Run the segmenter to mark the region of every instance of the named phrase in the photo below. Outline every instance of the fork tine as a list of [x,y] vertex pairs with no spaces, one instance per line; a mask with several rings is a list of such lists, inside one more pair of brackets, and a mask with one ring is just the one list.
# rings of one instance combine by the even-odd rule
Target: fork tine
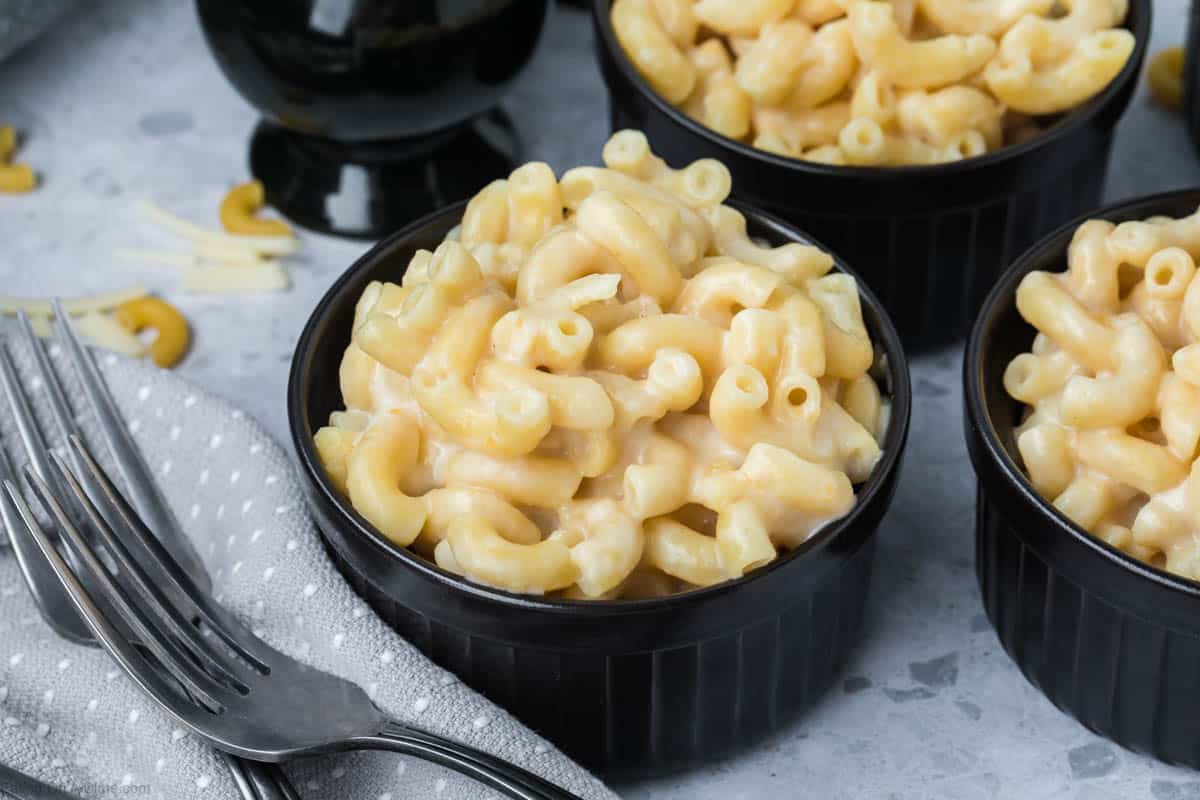
[[[31,469],[26,469],[25,477],[38,500],[53,518],[69,547],[86,567],[98,590],[143,647],[180,683],[187,693],[211,710],[224,708],[218,697],[232,692],[194,665],[173,642],[151,628],[144,615],[130,603],[124,593],[114,582],[46,482]],[[136,648],[101,611],[98,604],[55,548],[34,517],[23,497],[12,482],[5,482],[9,497],[16,506],[27,530],[51,565],[81,615],[88,623],[98,641],[141,683],[146,673],[154,671],[139,654],[135,659]]]
[[[47,447],[28,400],[20,388],[17,374],[10,355],[4,345],[0,343],[0,383],[14,418],[19,436],[29,461],[40,476],[47,479],[50,474]],[[33,332],[29,327],[28,319],[22,315],[23,329],[31,337]],[[37,347],[36,341],[32,344]]]
[[[68,356],[84,387],[84,393],[99,423],[100,430],[129,493],[132,503],[156,538],[160,537],[173,559],[205,593],[211,592],[211,582],[202,561],[184,534],[157,488],[155,481],[130,436],[107,385],[90,354],[83,345],[70,318],[56,298],[53,302],[56,327]],[[73,465],[79,468],[80,464],[73,460]]]
[[[226,683],[240,690],[246,688],[235,673],[243,665],[216,651],[191,622],[192,613],[184,614],[173,604],[130,554],[121,538],[115,534],[104,515],[100,512],[61,456],[52,453],[52,458],[61,480],[61,484],[74,499],[126,578],[132,589],[141,599],[144,607],[150,609],[171,636],[187,649],[200,666]],[[72,444],[81,441],[76,437],[71,437]]]
[[[56,586],[50,565],[37,551],[36,545],[27,535],[23,535],[23,525],[17,510],[6,493],[0,489],[0,527],[7,532],[8,540],[26,584],[35,598],[39,612],[46,623],[60,636],[70,641],[83,644],[89,643],[92,638],[83,620],[68,607],[62,607],[56,598],[48,597],[49,587]],[[16,475],[2,446],[0,446],[0,483],[16,481]],[[57,612],[50,609],[62,609]]]
[[[50,447],[33,411],[29,396],[20,390],[18,377],[11,358],[6,356],[0,364],[0,374],[10,405],[17,420],[18,429],[29,461],[42,479],[52,484],[56,484],[57,476],[51,468],[49,458]],[[66,399],[65,390],[43,344],[35,334],[30,320],[24,311],[18,311],[18,338],[32,354],[35,377],[45,388],[51,417],[63,440],[80,432],[74,413]]]
[[[25,562],[18,542],[24,539],[18,535],[18,528],[20,520],[15,507],[4,492],[0,491],[0,526],[6,533],[10,544],[17,556],[20,568],[25,571]],[[16,476],[2,446],[0,446],[0,484],[16,481]]]
[[30,320],[21,310],[18,314],[18,325],[19,337],[33,353],[37,373],[46,386],[51,414],[64,437],[80,432],[73,412],[66,398],[66,393],[50,360],[47,350],[35,335]]
[[[197,617],[252,667],[262,675],[270,671],[261,655],[268,652],[262,642],[245,629],[242,623],[213,601],[208,594],[196,586],[172,559],[170,554],[116,488],[103,470],[97,463],[87,446],[80,437],[71,437],[69,443],[87,477],[98,490],[146,558],[136,560],[119,537],[113,537],[115,548],[127,559],[161,573],[164,581],[169,581],[177,591],[173,593],[180,601],[189,603],[187,616]],[[151,586],[157,581],[149,580]]]
[[[0,490],[0,525],[8,532],[8,538],[24,580],[36,597],[39,611],[46,622],[60,636],[76,643],[89,643],[91,637],[83,620],[56,597],[47,596],[48,588],[56,585],[50,565],[40,556],[33,541],[22,534],[20,518],[15,507],[4,492]],[[49,476],[47,453],[41,433],[25,395],[19,388],[17,374],[5,345],[0,341],[0,392],[6,396],[29,462],[40,475]],[[0,481],[17,481],[17,475],[2,446],[0,446]]]

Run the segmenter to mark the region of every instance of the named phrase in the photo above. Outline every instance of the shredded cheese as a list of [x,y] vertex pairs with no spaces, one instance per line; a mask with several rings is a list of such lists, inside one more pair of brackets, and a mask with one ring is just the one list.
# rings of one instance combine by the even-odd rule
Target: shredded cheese
[[[117,322],[110,312],[89,311],[78,316],[74,321],[75,330],[91,345],[132,358],[141,358],[146,354],[147,346],[140,339]],[[51,316],[36,315],[28,317],[35,336],[48,340],[56,335]]]
[[114,252],[116,257],[124,260],[169,267],[179,271],[182,291],[203,294],[231,294],[284,291],[290,287],[290,279],[280,260],[298,251],[301,243],[293,236],[267,236],[231,234],[197,225],[149,201],[142,201],[138,207],[152,222],[188,240],[192,249],[182,252],[135,249],[121,249]]
[[141,358],[147,353],[147,346],[141,339],[118,322],[110,313],[90,312],[81,316],[75,323],[76,330],[95,346],[132,358]]
[[40,338],[48,338],[52,337],[54,332],[52,318],[47,316],[29,316],[30,327],[33,331],[34,335]]
[[[62,301],[63,308],[70,316],[79,316],[92,312],[108,311],[130,300],[146,296],[149,292],[142,286],[136,285],[126,289],[69,299]],[[0,294],[0,315],[14,315],[19,311],[23,311],[31,317],[53,318],[53,306],[49,300],[33,298],[26,298]]]
[[124,261],[180,268],[195,266],[198,262],[197,256],[187,253],[176,253],[172,252],[129,249],[119,249],[114,251],[114,256]]
[[224,243],[203,241],[196,244],[196,253],[198,260],[205,260],[223,263],[229,265],[254,266],[261,264],[265,257],[256,252],[252,252],[245,249],[228,246]]
[[144,201],[139,204],[140,209],[153,221],[166,229],[199,243],[215,247],[222,247],[258,255],[288,255],[297,252],[299,248],[299,241],[292,237],[270,237],[233,235],[205,228],[190,222],[148,201]]
[[287,273],[275,262],[265,262],[257,266],[210,266],[202,267],[192,266],[184,267],[183,272],[182,286],[185,291],[193,293],[224,294],[283,291],[289,288],[290,283]]

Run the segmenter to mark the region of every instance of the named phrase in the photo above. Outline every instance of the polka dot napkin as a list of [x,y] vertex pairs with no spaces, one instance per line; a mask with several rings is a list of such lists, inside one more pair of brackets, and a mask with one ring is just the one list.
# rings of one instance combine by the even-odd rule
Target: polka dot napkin
[[[217,599],[235,612],[272,646],[305,662],[358,683],[394,718],[469,744],[527,768],[590,800],[616,797],[602,784],[527,728],[424,657],[374,615],[341,578],[325,554],[288,457],[256,424],[237,410],[172,375],[138,363],[101,356],[101,366],[132,433],[174,511],[207,565]],[[151,798],[239,798],[228,769],[206,743],[175,724],[119,672],[105,652],[61,641],[41,619],[26,590],[12,553],[0,547],[0,762],[85,798],[129,795]],[[287,768],[303,799],[492,798],[491,792],[442,768],[392,754],[371,752],[310,759]],[[25,463],[7,405],[0,402],[0,441],[16,465]],[[28,354],[10,344],[25,384],[42,407],[46,390],[33,379]],[[90,422],[70,369],[59,366],[86,430]]]

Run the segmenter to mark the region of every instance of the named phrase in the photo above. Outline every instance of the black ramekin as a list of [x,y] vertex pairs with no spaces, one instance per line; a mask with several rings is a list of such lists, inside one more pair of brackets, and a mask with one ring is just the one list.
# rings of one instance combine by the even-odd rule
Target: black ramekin
[[[1068,244],[1079,219],[1055,232],[1019,258],[988,296],[968,340],[964,361],[965,428],[968,447],[978,478],[976,533],[977,576],[986,612],[1003,645],[1027,678],[1058,706],[1092,730],[1120,744],[1170,762],[1200,767],[1200,606],[1200,584],[1139,562],[1076,526],[1037,494],[1022,471],[1013,431],[1022,414],[1021,404],[1006,394],[1001,377],[1011,358],[1030,349],[1036,331],[1021,319],[1015,307],[1015,289],[1023,276],[1033,270],[1064,271]],[[1099,210],[1088,216],[1117,222],[1163,214],[1177,217],[1194,212],[1200,203],[1200,189],[1139,199]]]
[[[640,601],[574,602],[514,594],[467,582],[381,537],[336,491],[324,476],[311,436],[341,404],[337,369],[350,337],[355,302],[370,280],[398,281],[416,248],[434,248],[461,218],[463,203],[411,224],[375,247],[343,274],[316,307],[298,342],[287,390],[290,428],[317,522],[341,571],[381,616],[430,657],[524,721],[588,767],[611,777],[662,773],[707,760],[761,736],[813,701],[837,673],[856,639],[869,584],[875,533],[893,494],[910,413],[910,385],[906,360],[896,333],[877,300],[867,291],[862,298],[864,317],[878,351],[879,378],[892,401],[892,421],[883,446],[883,457],[868,481],[859,487],[856,508],[797,550],[739,580],[662,599]],[[776,241],[811,241],[784,223],[742,207],[754,234]]]
[[1114,129],[1134,92],[1151,30],[1151,0],[1132,0],[1125,26],[1137,36],[1137,45],[1124,69],[1102,93],[1068,114],[1035,140],[960,162],[941,165],[886,168],[823,165],[770,154],[725,137],[691,119],[665,101],[640,76],[616,40],[609,18],[610,0],[593,0],[595,46],[609,94],[612,127],[643,129],[657,153],[676,165],[707,156],[720,160],[730,168],[738,198],[791,222],[829,245],[855,267],[883,302],[907,346],[925,348],[964,337],[982,300],[1006,265],[1044,234],[1100,203]]

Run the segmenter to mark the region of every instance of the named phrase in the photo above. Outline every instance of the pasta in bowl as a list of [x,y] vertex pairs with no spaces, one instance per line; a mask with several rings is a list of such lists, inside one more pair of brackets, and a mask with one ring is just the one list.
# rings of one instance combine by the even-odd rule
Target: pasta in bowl
[[450,572],[508,591],[589,599],[655,596],[741,577],[801,543],[853,508],[855,483],[864,483],[879,460],[890,409],[869,371],[876,360],[853,276],[830,273],[834,258],[811,244],[762,245],[748,237],[744,215],[725,204],[731,177],[719,162],[704,159],[676,171],[655,157],[639,132],[621,131],[604,148],[604,168],[574,168],[558,179],[544,163],[529,164],[487,187],[468,203],[454,238],[414,254],[400,282],[371,282],[358,302],[352,339],[339,369],[345,407],[313,437],[327,473],[358,511],[391,541],[425,555]]
[[979,484],[976,524],[977,573],[986,611],[1003,645],[1028,678],[1055,703],[1094,730],[1123,745],[1171,762],[1200,766],[1190,708],[1200,697],[1193,680],[1200,643],[1200,582],[1195,581],[1195,445],[1188,431],[1199,419],[1191,403],[1190,347],[1194,341],[1194,260],[1200,253],[1196,229],[1200,192],[1187,191],[1141,199],[1100,210],[1061,229],[1017,260],[989,297],[968,342],[963,364],[967,443]]
[[908,346],[939,346],[964,336],[991,284],[1014,258],[1051,230],[1099,204],[1115,125],[1133,96],[1149,36],[1152,11],[1150,0],[1079,0],[1072,2],[950,0],[593,0],[596,51],[610,97],[613,128],[641,128],[669,162],[715,157],[730,167],[737,197],[802,228],[850,260],[887,307]]
[[1067,112],[1097,95],[1122,71],[1136,48],[1133,34],[1120,27],[1128,12],[1127,0],[1075,0],[1062,6],[1049,0],[779,0],[614,0],[609,16],[617,40],[644,79],[669,102],[714,132],[778,155],[827,164],[861,166],[935,164],[971,158],[1039,135],[1039,117]]
[[1187,578],[1200,579],[1200,460],[1200,290],[1193,253],[1200,255],[1200,213],[1185,217],[1114,223],[1090,219],[1074,232],[1065,273],[1030,272],[1017,288],[1016,301],[1022,317],[1040,331],[1030,350],[1009,362],[1004,378],[1006,392],[1029,407],[1024,422],[1016,429],[1017,447],[1036,491],[1079,526],[1133,557]]
[[[465,432],[518,451],[544,427],[548,409],[552,428],[538,445],[558,452],[498,456],[459,445],[446,447],[502,491],[465,491],[433,485],[431,475],[407,466],[422,460],[400,436],[380,451],[383,468],[406,471],[394,484],[410,499],[387,495],[411,515],[387,532],[361,514],[340,487],[353,477],[327,471],[313,436],[330,425],[362,435],[382,419],[366,392],[343,397],[341,369],[357,331],[369,321],[360,299],[399,308],[431,274],[445,278],[467,261],[455,245],[501,230],[460,204],[395,233],[346,271],[317,305],[298,342],[289,385],[289,420],[310,503],[337,567],[378,613],[424,653],[537,729],[587,766],[609,776],[657,774],[705,761],[756,740],[814,702],[836,677],[854,647],[867,598],[877,532],[894,491],[908,424],[911,396],[905,356],[890,321],[868,290],[856,298],[871,354],[867,375],[876,382],[882,436],[826,454],[834,459],[816,472],[832,479],[831,504],[817,514],[787,505],[804,486],[776,497],[761,490],[776,461],[794,465],[800,442],[780,439],[747,463],[754,442],[725,443],[710,414],[727,352],[772,353],[772,323],[761,326],[766,338],[734,336],[733,318],[786,300],[791,315],[803,305],[796,282],[823,281],[816,292],[804,287],[820,320],[822,302],[836,308],[853,272],[797,230],[734,200],[721,201],[722,184],[695,180],[702,170],[663,171],[650,160],[670,197],[699,189],[695,206],[671,200],[681,225],[696,216],[711,232],[701,257],[743,262],[765,256],[752,282],[728,268],[713,269],[703,282],[642,280],[655,294],[647,299],[621,297],[621,286],[632,274],[596,271],[610,259],[648,258],[650,244],[614,253],[621,240],[606,235],[606,252],[583,264],[545,251],[542,264],[555,269],[523,274],[514,244],[490,239],[467,250],[485,277],[508,288],[503,314],[533,307],[531,324],[486,325],[486,337],[458,324],[455,335],[486,339],[486,354],[477,360],[470,402],[463,407],[495,411],[491,397],[506,397],[503,425],[498,414],[463,416]],[[582,541],[606,545],[642,538],[642,558],[620,586],[619,598],[599,589],[633,561],[618,545],[615,571],[603,557],[585,570],[551,553],[574,583],[538,594],[501,588],[437,566],[437,547],[455,534],[490,546],[555,541],[571,553]],[[775,558],[764,564],[748,549],[743,577],[725,579],[726,562],[714,551],[716,514],[686,503],[673,514],[661,509],[677,500],[685,455],[695,467],[696,453],[745,453],[716,471],[720,480],[702,487],[728,499],[725,523],[756,531],[755,517],[791,516],[800,524],[767,528]],[[630,416],[619,400],[628,401],[639,418],[669,403],[683,406],[694,392],[710,401],[666,413],[639,435],[625,438],[640,457],[594,485],[595,497],[578,496],[585,477],[537,470],[534,498],[523,475],[509,468],[511,460],[574,458],[579,476],[590,462],[588,449],[563,451],[562,439],[611,440]],[[860,335],[826,343],[826,374],[807,386],[814,403],[836,399],[851,420],[873,406],[861,380],[857,391],[845,391]],[[639,514],[663,527],[659,544],[664,549],[703,536],[703,558],[681,579],[647,570],[646,523],[637,524]],[[615,180],[606,167],[557,177],[565,215],[544,247],[578,245],[577,204],[615,190],[591,189],[572,200],[577,179]],[[527,389],[611,372],[597,381],[612,407],[612,419],[593,388],[579,403],[542,405]],[[605,351],[598,345],[630,318],[673,336],[659,352],[646,350],[648,329],[629,328]],[[672,263],[689,263],[688,228],[656,229]],[[768,402],[780,374],[778,360],[747,355],[738,363],[756,370],[767,385]],[[548,361],[543,371],[493,358],[493,341]],[[724,246],[733,256],[708,256],[718,233],[707,214],[741,220]],[[735,404],[738,413],[772,432],[776,426],[770,402],[755,411],[754,403]],[[568,368],[586,319],[592,336],[584,369]],[[605,298],[567,312],[547,299],[583,298],[582,288]],[[408,338],[390,339],[397,344],[390,357],[424,361],[427,343],[407,354]],[[450,550],[459,570],[489,550]],[[623,202],[652,219],[657,206],[644,199]],[[408,409],[424,389],[391,390]],[[753,400],[754,373],[734,370],[725,383],[743,379]],[[857,335],[858,316],[829,318]],[[812,367],[818,350],[788,348]],[[836,463],[854,470],[845,474],[853,492],[830,469]],[[429,522],[448,535],[437,541],[424,530]],[[348,444],[353,438],[337,431],[318,434]],[[496,189],[480,196],[485,209],[496,200]],[[416,536],[408,547],[388,536]],[[829,376],[828,364],[849,376]]]

